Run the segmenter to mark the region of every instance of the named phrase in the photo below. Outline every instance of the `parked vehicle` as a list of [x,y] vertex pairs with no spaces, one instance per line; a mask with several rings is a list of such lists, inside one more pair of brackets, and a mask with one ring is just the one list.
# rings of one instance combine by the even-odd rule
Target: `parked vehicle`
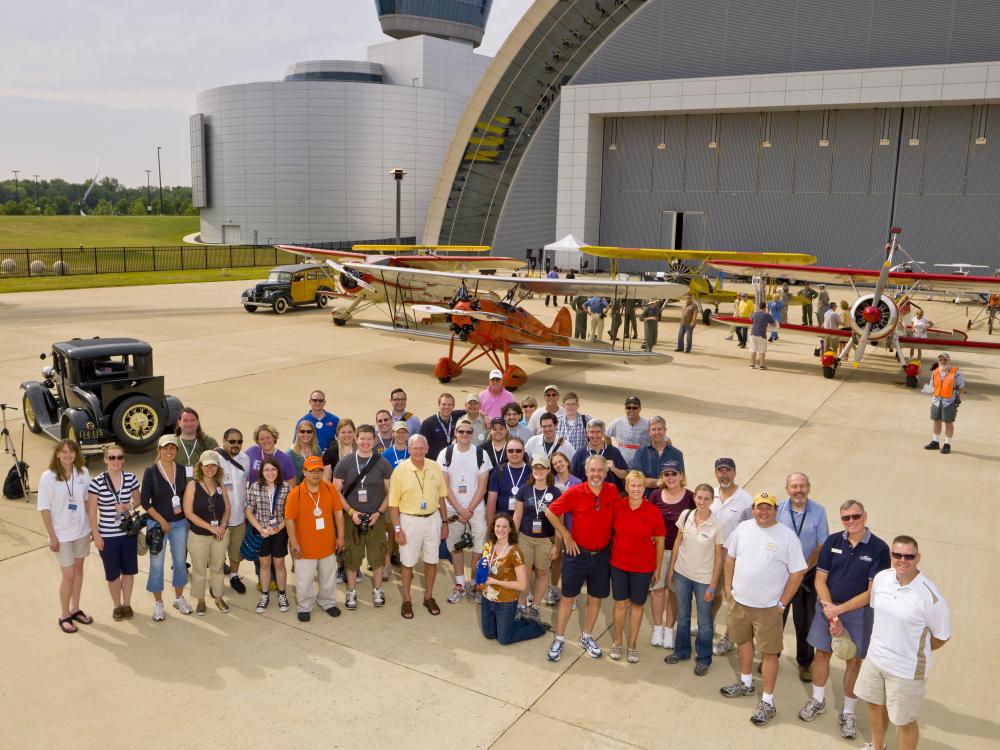
[[266,280],[257,283],[254,287],[246,289],[241,296],[241,301],[246,311],[252,313],[263,307],[269,307],[277,314],[284,314],[291,307],[305,306],[314,304],[320,308],[325,308],[329,300],[328,294],[334,293],[335,284],[319,265],[311,263],[277,266],[271,270]]

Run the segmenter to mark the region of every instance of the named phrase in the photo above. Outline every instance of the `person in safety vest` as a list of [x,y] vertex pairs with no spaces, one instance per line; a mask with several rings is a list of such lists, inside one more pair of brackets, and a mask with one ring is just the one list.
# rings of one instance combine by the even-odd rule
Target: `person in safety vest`
[[[959,392],[965,387],[964,379],[958,367],[951,365],[949,353],[941,353],[938,357],[938,367],[933,370],[931,378],[933,393],[930,417],[933,422],[933,432],[931,442],[924,446],[926,450],[939,450],[946,455],[951,452],[950,443],[954,433],[954,424],[960,402]],[[943,422],[945,431],[943,443],[939,442]]]

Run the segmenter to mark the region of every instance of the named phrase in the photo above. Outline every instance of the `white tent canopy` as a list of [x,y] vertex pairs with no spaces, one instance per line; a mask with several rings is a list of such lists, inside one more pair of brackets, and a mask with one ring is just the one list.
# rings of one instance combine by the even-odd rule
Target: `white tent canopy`
[[544,250],[551,259],[554,267],[564,272],[573,269],[576,273],[582,270],[582,254],[579,248],[585,244],[576,238],[571,233],[562,238],[545,246]]
[[572,232],[561,239],[547,245],[543,248],[548,251],[571,250],[580,250],[578,249],[586,244],[575,238]]

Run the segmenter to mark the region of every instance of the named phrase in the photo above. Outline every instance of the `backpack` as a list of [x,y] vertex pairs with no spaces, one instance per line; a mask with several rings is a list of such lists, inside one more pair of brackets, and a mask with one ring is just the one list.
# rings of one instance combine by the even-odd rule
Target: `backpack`
[[[481,447],[477,445],[475,446],[478,468],[481,470],[486,460],[486,451]],[[451,465],[454,452],[454,444],[447,445],[445,456],[445,463],[442,465],[446,468]]]
[[3,483],[2,493],[4,498],[13,499],[20,499],[25,498],[25,493],[29,486],[28,473],[28,464],[23,461],[17,461],[9,470]]

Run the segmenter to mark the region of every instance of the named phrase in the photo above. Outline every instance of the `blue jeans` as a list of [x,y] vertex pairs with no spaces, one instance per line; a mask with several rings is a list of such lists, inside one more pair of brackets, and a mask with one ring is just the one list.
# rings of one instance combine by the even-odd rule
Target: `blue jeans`
[[744,326],[736,326],[735,331],[736,337],[740,345],[746,346],[748,339],[748,327]]
[[[677,350],[685,349],[685,351],[690,352],[692,347],[692,339],[694,326],[681,324],[679,329],[677,343]],[[685,339],[686,337],[686,348],[684,345]]]
[[481,605],[481,626],[484,637],[488,639],[496,639],[501,645],[505,645],[542,636],[545,632],[544,627],[536,621],[529,619],[516,619],[517,601],[502,603],[492,602],[484,598]]
[[689,659],[691,655],[690,636],[691,631],[692,597],[694,597],[698,620],[698,627],[695,645],[697,663],[708,665],[712,662],[712,637],[713,631],[712,604],[704,602],[704,596],[709,584],[698,583],[687,578],[675,570],[674,575],[674,584],[678,606],[677,619],[677,627],[674,652],[680,659]]
[[[150,568],[146,588],[149,593],[161,593],[164,588],[164,573],[166,550],[169,544],[172,567],[172,585],[177,588],[183,588],[188,583],[188,574],[186,566],[187,550],[187,539],[189,528],[189,522],[186,518],[170,523],[170,532],[165,535],[163,550],[157,555],[150,554]],[[155,521],[148,521],[148,529],[159,526]]]

